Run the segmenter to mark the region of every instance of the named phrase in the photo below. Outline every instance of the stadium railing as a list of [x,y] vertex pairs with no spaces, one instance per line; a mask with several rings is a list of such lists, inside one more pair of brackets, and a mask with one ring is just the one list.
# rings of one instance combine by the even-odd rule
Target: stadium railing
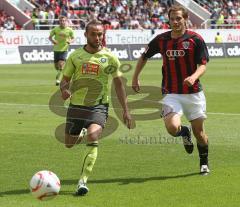
[[216,19],[208,19],[201,24],[201,28],[206,29],[240,29],[240,19],[224,19],[224,23],[222,24],[218,24]]
[[[51,29],[56,26],[59,25],[59,19],[47,19],[42,22],[40,22],[44,20],[40,19],[31,19],[24,24],[22,28],[25,29],[29,28],[28,25],[32,24],[34,30],[47,30]],[[80,19],[68,19],[69,21],[69,26],[75,29],[81,29],[80,27],[84,28],[86,24],[86,20]],[[51,23],[52,22],[54,23]],[[74,23],[75,22],[77,23]]]

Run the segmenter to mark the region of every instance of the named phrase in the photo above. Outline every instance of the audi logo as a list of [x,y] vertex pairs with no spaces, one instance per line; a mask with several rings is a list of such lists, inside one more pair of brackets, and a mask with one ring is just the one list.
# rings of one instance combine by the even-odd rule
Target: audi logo
[[168,50],[167,49],[166,54],[169,58],[174,57],[181,57],[185,55],[185,51],[183,50]]

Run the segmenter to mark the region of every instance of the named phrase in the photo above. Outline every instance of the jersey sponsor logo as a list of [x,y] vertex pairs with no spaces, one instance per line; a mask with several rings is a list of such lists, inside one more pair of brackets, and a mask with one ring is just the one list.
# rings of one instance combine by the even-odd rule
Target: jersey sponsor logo
[[91,63],[84,63],[82,66],[82,74],[83,74],[98,75],[99,73],[99,65]]
[[185,55],[185,51],[183,50],[167,50],[166,53],[167,57],[171,60],[173,60],[177,57],[183,57]]
[[190,42],[189,41],[186,41],[182,42],[182,45],[184,49],[188,49],[190,45]]

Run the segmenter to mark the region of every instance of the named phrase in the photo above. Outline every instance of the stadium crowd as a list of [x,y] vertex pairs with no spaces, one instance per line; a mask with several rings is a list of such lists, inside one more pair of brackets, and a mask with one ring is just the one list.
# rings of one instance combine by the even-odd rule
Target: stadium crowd
[[215,0],[211,1],[203,0],[195,0],[195,2],[196,2],[206,9],[211,13],[210,20],[211,18],[211,28],[232,28],[239,29],[240,27],[240,1],[238,0]]
[[33,11],[32,16],[36,29],[44,29],[47,24],[49,25],[54,23],[52,19],[57,19],[59,15],[63,15],[68,17],[71,25],[78,29],[84,29],[85,23],[95,18],[101,20],[107,29],[143,29],[168,28],[167,19],[167,8],[173,4],[172,0],[151,1],[135,0],[129,1],[125,0],[121,1],[117,0],[112,1],[108,0],[99,0],[95,1],[91,0],[87,1],[88,0],[67,0],[59,1],[53,0],[45,1],[37,0],[39,1],[33,0],[30,2],[36,5],[36,9]]
[[8,14],[5,11],[1,10],[0,11],[0,30],[14,30],[18,28],[17,23],[16,25],[15,20],[13,16],[6,15]]
[[[110,0],[34,0],[29,0],[35,7],[34,11],[24,10],[25,14],[32,18],[32,21],[35,29],[51,29],[53,25],[58,23],[57,20],[60,15],[68,16],[69,24],[76,29],[84,29],[85,23],[95,18],[101,20],[107,29],[169,29],[167,13],[168,8],[174,3],[174,0]],[[193,0],[206,9],[211,13],[211,28],[240,28],[240,4],[239,0],[215,0],[211,1],[203,0]],[[16,29],[20,28],[16,24],[13,16],[8,16],[4,11],[0,11],[0,25],[1,29]],[[199,28],[201,25],[193,25],[190,20],[187,25],[191,28]]]

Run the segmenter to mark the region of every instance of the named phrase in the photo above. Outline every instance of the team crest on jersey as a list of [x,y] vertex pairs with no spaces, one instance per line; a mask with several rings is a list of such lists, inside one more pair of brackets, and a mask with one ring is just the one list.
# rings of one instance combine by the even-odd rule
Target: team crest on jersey
[[185,42],[182,42],[182,45],[184,49],[188,49],[190,44],[191,43],[187,41],[183,41]]
[[102,58],[100,59],[101,63],[104,63],[108,60],[106,58]]

